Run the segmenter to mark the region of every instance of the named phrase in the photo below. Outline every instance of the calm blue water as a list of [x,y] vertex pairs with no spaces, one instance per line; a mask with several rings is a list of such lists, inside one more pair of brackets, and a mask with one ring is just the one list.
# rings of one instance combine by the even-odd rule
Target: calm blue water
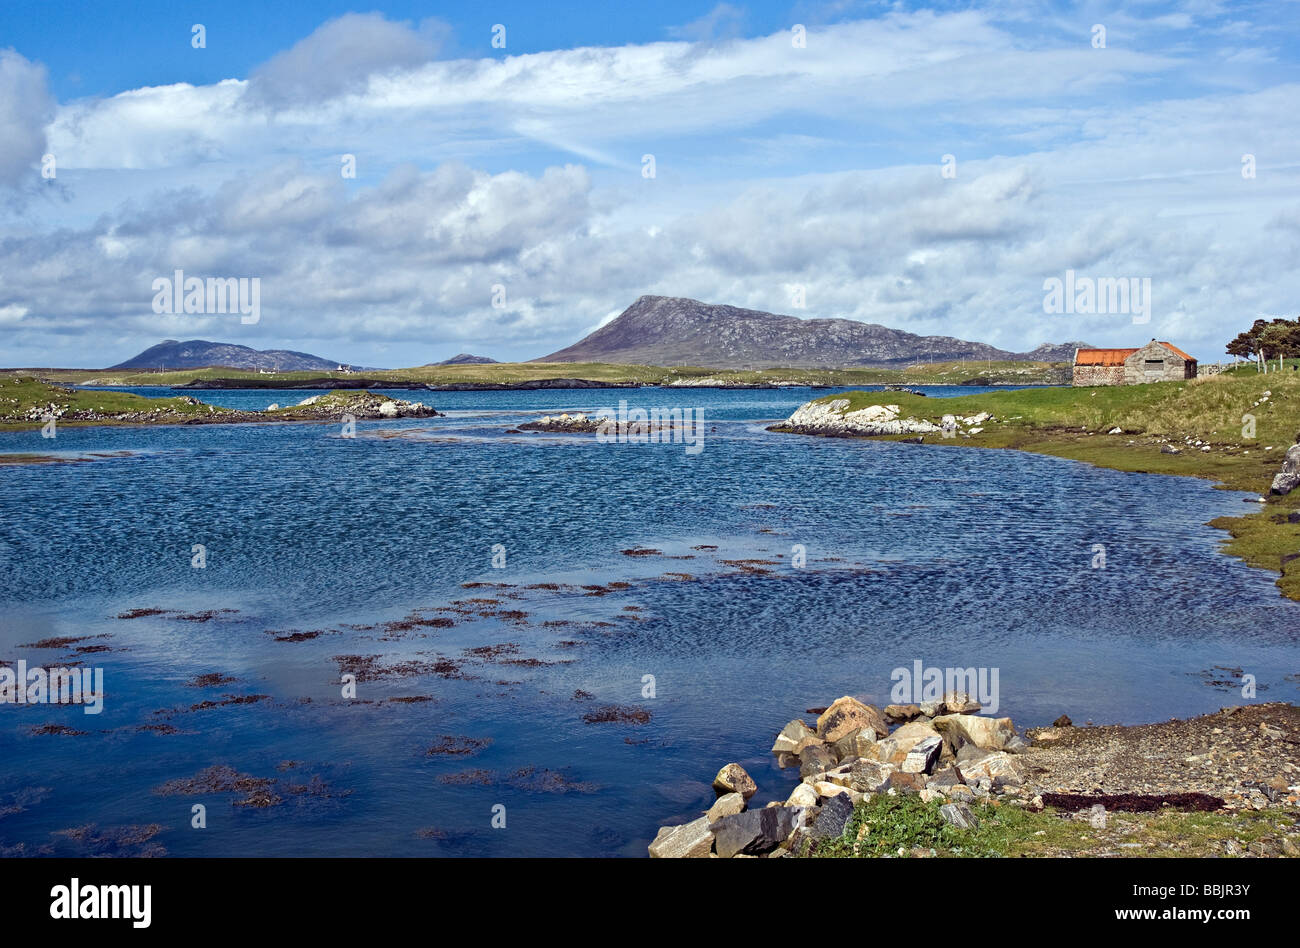
[[[786,795],[794,782],[765,753],[787,720],[846,693],[887,702],[891,668],[925,664],[999,668],[1001,710],[1026,727],[1056,718],[1132,723],[1200,713],[1242,699],[1207,685],[1201,673],[1223,664],[1257,675],[1261,700],[1297,698],[1299,605],[1279,598],[1272,576],[1220,555],[1209,518],[1243,510],[1242,497],[1194,480],[1119,473],[1029,454],[770,434],[763,429],[811,396],[808,391],[641,390],[392,394],[436,405],[448,418],[362,423],[351,440],[335,424],[63,429],[54,443],[34,432],[0,434],[0,451],[127,452],[78,464],[0,467],[1,661],[62,666],[70,659],[104,667],[107,696],[99,716],[68,706],[0,706],[0,844],[6,853],[131,853],[157,845],[171,855],[642,855],[659,824],[696,815],[713,798],[708,783],[720,764],[737,759],[757,778],[763,798]],[[548,412],[615,408],[618,403],[702,409],[707,422],[704,451],[689,457],[680,445],[599,444],[590,438],[505,433],[513,425]],[[229,766],[281,799],[274,807],[235,806],[248,792],[160,793],[214,765]],[[206,401],[244,408],[296,402],[311,392],[195,392]],[[648,710],[648,723],[583,722],[602,705]],[[341,695],[340,672],[361,668],[355,701]],[[55,649],[29,644],[62,636],[102,636]],[[159,824],[145,844],[115,827]],[[237,679],[211,688],[186,683],[211,672]],[[388,626],[413,613],[452,624]],[[1094,543],[1106,545],[1107,569],[1090,569]],[[207,828],[190,828],[193,804],[207,806]],[[138,619],[114,618],[130,609],[174,610]],[[51,722],[86,734],[33,734]],[[794,544],[807,548],[806,568],[790,565]],[[193,544],[206,547],[206,568],[191,566]],[[490,826],[495,805],[505,806],[506,828]],[[504,547],[505,568],[492,567],[495,544]],[[644,676],[654,676],[655,697],[642,697]],[[181,616],[226,609],[202,622]]]

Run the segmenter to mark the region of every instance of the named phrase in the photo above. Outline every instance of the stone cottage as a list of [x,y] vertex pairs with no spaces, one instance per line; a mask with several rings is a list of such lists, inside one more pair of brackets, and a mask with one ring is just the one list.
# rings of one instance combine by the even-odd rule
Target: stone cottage
[[1109,385],[1128,385],[1149,382],[1191,379],[1197,377],[1197,360],[1171,343],[1154,339],[1141,348],[1099,349],[1076,349],[1073,370],[1073,386],[1078,387]]

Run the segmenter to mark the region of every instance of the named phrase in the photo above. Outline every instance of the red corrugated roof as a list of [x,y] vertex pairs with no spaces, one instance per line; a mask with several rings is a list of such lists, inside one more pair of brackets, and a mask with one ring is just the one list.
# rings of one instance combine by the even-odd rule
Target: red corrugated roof
[[[1081,348],[1076,352],[1075,365],[1096,366],[1122,366],[1127,358],[1138,352],[1139,348],[1114,348],[1104,349],[1100,348],[1088,349]],[[1185,360],[1192,362],[1196,361],[1192,356],[1167,341],[1159,341],[1159,345],[1163,346]]]
[[1196,361],[1192,356],[1167,341],[1160,341],[1160,344],[1178,355],[1188,361]]
[[1115,349],[1086,349],[1082,348],[1077,351],[1074,365],[1122,366],[1127,358],[1139,350],[1135,348]]

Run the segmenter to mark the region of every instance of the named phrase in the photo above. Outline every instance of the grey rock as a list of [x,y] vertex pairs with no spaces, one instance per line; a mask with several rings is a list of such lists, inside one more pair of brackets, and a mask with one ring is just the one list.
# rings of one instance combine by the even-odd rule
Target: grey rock
[[900,768],[904,773],[925,774],[931,773],[938,760],[943,743],[942,739],[938,737],[929,737],[916,744],[908,752]]
[[809,828],[808,835],[815,840],[835,839],[842,836],[854,810],[854,805],[848,794],[839,794],[828,799],[824,804]]
[[942,818],[947,822],[959,829],[975,829],[980,823],[968,806],[964,803],[957,802],[943,805],[939,811]]
[[797,830],[805,826],[811,815],[806,807],[786,807],[777,805],[722,818],[709,826],[714,836],[714,844],[719,857],[730,858],[738,854],[757,855],[774,850]]
[[890,704],[884,710],[884,714],[889,721],[897,723],[906,722],[921,716],[921,709],[916,704]]
[[740,793],[746,801],[756,793],[757,787],[748,773],[738,763],[729,763],[720,769],[713,782],[713,788],[719,796],[733,792]]
[[873,747],[881,735],[873,728],[867,727],[855,729],[834,742],[833,749],[837,760],[842,762],[853,758],[870,756]]
[[948,767],[938,771],[926,781],[926,787],[944,790],[964,783],[961,772],[955,767]]
[[1271,487],[1271,493],[1277,495],[1285,495],[1300,486],[1300,443],[1292,446],[1287,451],[1282,468],[1274,478]]
[[705,815],[710,823],[715,822],[723,817],[737,814],[746,810],[746,802],[741,794],[733,792],[718,797],[714,804],[707,810]]
[[1004,745],[1003,750],[1009,753],[1016,754],[1022,754],[1028,751],[1031,746],[1030,742],[1020,735],[1013,735]]
[[800,755],[800,776],[805,777],[830,770],[836,766],[837,760],[827,744],[810,744]]
[[649,847],[650,858],[707,858],[712,848],[714,836],[710,829],[710,820],[706,817],[702,817],[687,824],[662,827]]
[[778,735],[772,748],[772,754],[787,753],[797,755],[810,743],[819,740],[812,729],[801,719],[794,719],[787,724]]
[[868,759],[860,759],[853,764],[850,771],[848,784],[851,789],[861,792],[870,793],[883,792],[889,785],[889,779],[894,769],[891,765]]

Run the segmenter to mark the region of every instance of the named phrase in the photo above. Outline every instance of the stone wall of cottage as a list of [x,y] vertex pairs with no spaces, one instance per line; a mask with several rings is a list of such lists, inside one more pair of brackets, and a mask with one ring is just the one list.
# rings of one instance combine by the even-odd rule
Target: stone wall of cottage
[[[1186,360],[1169,349],[1156,342],[1152,341],[1127,358],[1123,367],[1123,380],[1121,384],[1138,384],[1155,381],[1182,380],[1195,377],[1195,362]],[[1163,364],[1158,372],[1149,371],[1146,364],[1147,360],[1160,360]]]
[[1078,387],[1085,387],[1126,384],[1125,373],[1125,366],[1121,365],[1111,366],[1086,365],[1073,367],[1073,386]]

